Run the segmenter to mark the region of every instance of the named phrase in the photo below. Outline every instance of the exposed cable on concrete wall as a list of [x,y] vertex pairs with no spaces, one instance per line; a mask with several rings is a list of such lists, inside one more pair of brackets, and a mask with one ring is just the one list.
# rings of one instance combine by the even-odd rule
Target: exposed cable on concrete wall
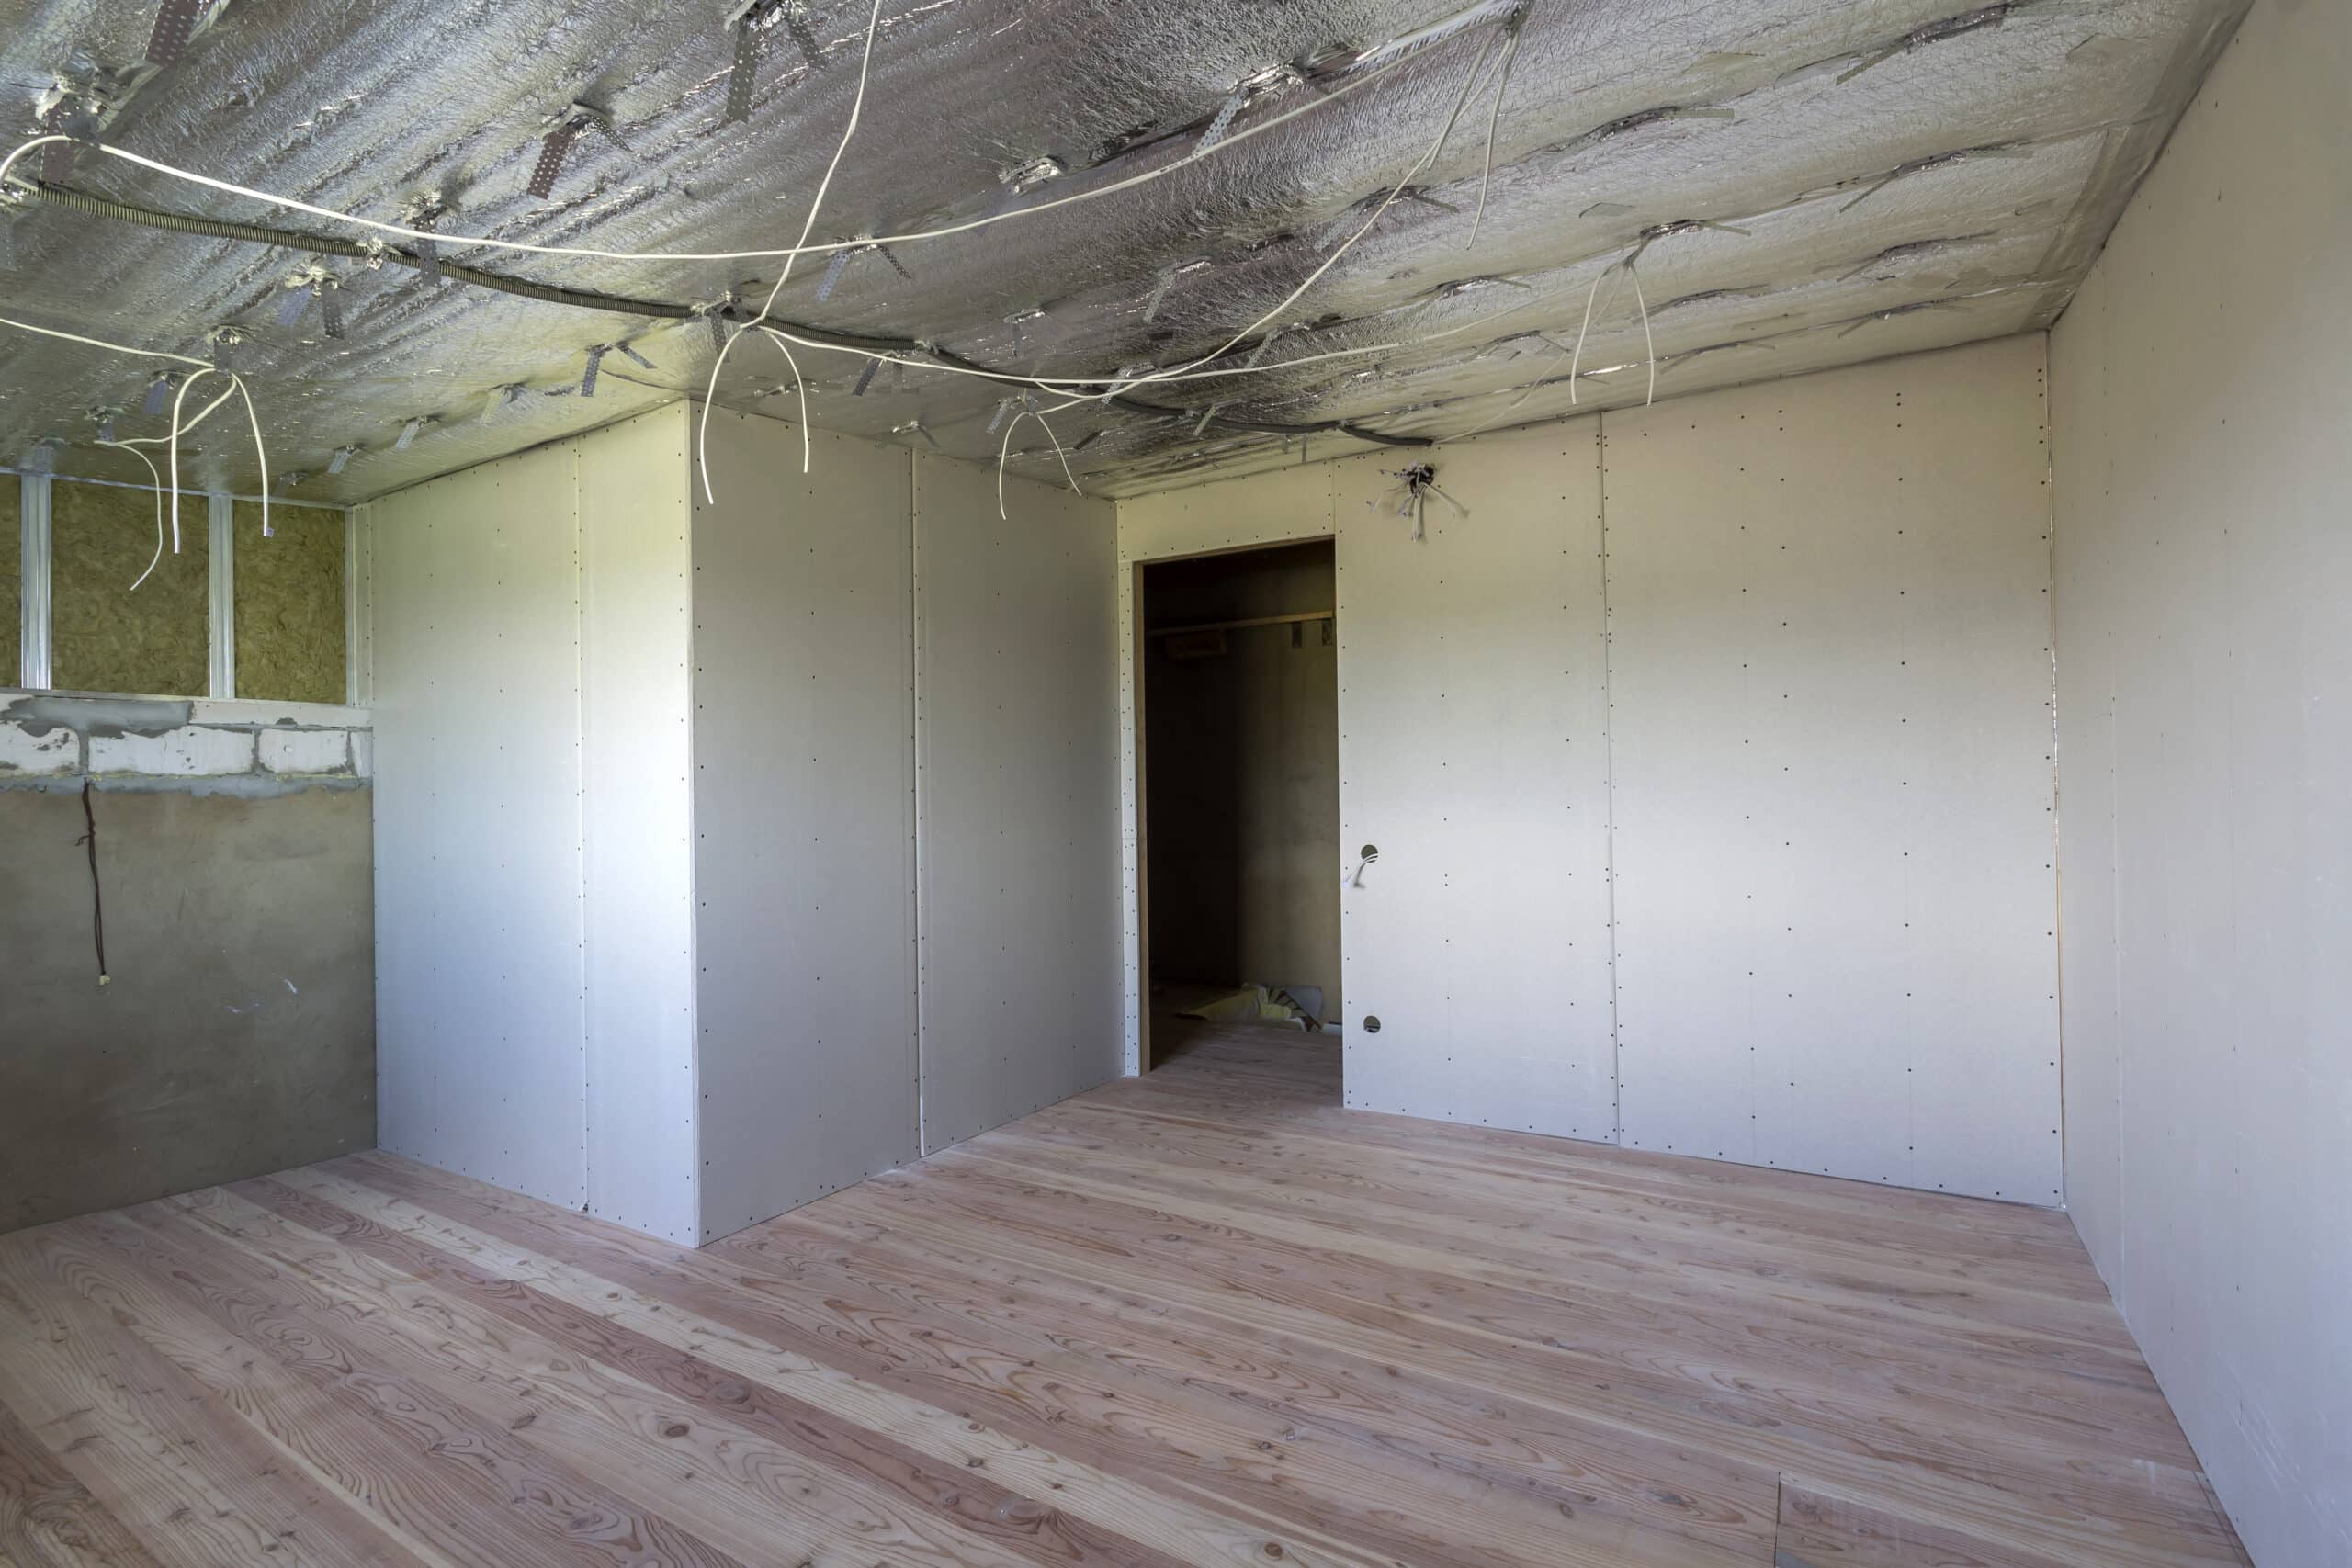
[[81,793],[85,818],[85,835],[78,841],[86,847],[93,893],[93,931],[97,970],[97,984],[102,987],[111,984],[105,955],[102,908],[97,850],[97,832],[92,801],[93,788],[92,782],[85,778]]

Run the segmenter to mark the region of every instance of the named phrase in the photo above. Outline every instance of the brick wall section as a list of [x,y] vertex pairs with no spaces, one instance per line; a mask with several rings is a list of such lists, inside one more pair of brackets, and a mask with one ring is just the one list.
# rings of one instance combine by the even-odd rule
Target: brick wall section
[[372,729],[367,710],[335,705],[214,700],[88,697],[27,694],[0,696],[0,788],[74,786],[85,776],[143,787],[273,793],[321,783],[353,786],[368,779],[372,764]]

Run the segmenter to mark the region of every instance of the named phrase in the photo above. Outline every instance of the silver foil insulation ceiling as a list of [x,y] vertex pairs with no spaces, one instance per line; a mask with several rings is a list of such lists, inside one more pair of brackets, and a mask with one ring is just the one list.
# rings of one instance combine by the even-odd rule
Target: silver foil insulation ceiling
[[[1168,171],[1137,186],[956,234],[800,258],[776,318],[1020,374],[1082,379],[1192,360],[1216,348],[1329,262],[1427,150],[1473,64],[1505,28],[1520,29],[1473,244],[1497,72],[1490,67],[1444,150],[1273,325],[1216,363],[1252,374],[1156,384],[1055,416],[1069,464],[1091,491],[1125,494],[1298,456],[1301,437],[1242,427],[1330,425],[1431,439],[1633,401],[1668,396],[2009,333],[2054,321],[2245,6],[2245,0],[1532,0],[1523,7],[1446,0],[886,0],[863,114],[810,239],[829,243],[935,230]],[[611,0],[17,1],[7,6],[5,65],[25,138],[59,127],[229,182],[451,237],[388,262],[353,228],[188,185],[83,148],[17,167],[57,189],[0,209],[0,315],[203,359],[224,325],[262,414],[270,473],[229,410],[182,443],[184,483],[317,500],[358,500],[703,389],[716,351],[710,312],[752,314],[775,263],[660,263],[514,255],[463,244],[465,234],[618,251],[739,251],[789,244],[850,111],[868,9],[857,0],[645,6]],[[145,468],[97,437],[164,432],[146,396],[157,366],[0,330],[0,463],[39,451],[58,473],[145,482]],[[1012,390],[927,360],[797,347],[815,424],[994,461]],[[748,340],[729,356],[718,401],[797,415],[783,355]],[[358,254],[326,254],[104,217],[107,204],[334,240]],[[471,275],[663,306],[672,315],[625,314],[482,287]],[[1059,481],[1061,464],[1033,421],[1014,439],[1019,471]],[[1641,309],[1608,269],[1637,250]],[[1334,433],[1304,437],[1318,456],[1362,444]]]

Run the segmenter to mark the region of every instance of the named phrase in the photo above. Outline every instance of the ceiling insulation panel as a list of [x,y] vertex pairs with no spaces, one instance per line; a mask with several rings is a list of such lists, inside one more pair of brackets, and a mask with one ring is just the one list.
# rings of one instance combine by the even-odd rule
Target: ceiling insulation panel
[[[1522,6],[1449,0],[882,0],[862,112],[809,235],[813,244],[904,235],[887,246],[797,257],[774,320],[907,347],[889,364],[835,347],[796,347],[812,423],[1061,477],[1114,495],[1189,482],[1204,466],[1257,466],[1366,445],[1356,433],[1428,440],[1645,400],[1669,396],[2047,326],[2063,308],[2248,0],[1529,0]],[[181,439],[183,483],[348,502],[605,422],[707,386],[718,338],[693,305],[753,316],[779,263],[543,257],[464,244],[463,235],[628,253],[776,250],[794,243],[855,101],[869,7],[860,0],[771,0],[755,11],[749,119],[727,118],[738,40],[726,0],[648,8],[616,0],[168,0],[195,13],[185,49],[153,48],[157,0],[7,0],[0,81],[27,139],[56,127],[215,179],[390,224],[429,209],[442,262],[672,312],[638,315],[427,279],[396,256],[330,254],[100,216],[88,200],[364,245],[364,231],[154,172],[89,147],[25,154],[10,179],[47,183],[0,209],[0,314],[32,325],[209,361],[211,330],[229,326],[266,444],[266,470],[235,404]],[[47,462],[62,474],[144,480],[145,467],[99,436],[164,436],[169,419],[143,412],[157,363],[0,328],[0,465]],[[1026,422],[1004,417],[1014,387],[943,369],[953,363],[1089,385],[1203,360],[1210,378],[1147,382]],[[797,418],[793,372],[772,342],[744,338],[717,384],[720,403]],[[580,119],[543,197],[530,192],[551,124]],[[330,276],[341,335],[288,284]],[[1457,99],[1461,123],[1428,154]]]

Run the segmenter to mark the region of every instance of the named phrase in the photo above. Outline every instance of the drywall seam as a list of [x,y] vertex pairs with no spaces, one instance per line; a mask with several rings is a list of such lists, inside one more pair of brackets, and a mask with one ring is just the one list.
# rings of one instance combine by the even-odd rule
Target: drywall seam
[[2049,694],[2047,737],[2050,808],[2048,840],[2050,881],[2051,981],[2056,1010],[2052,1024],[2059,1101],[2058,1112],[2059,1186],[2056,1206],[2065,1207],[2066,1133],[2064,1105],[2066,1062],[2065,1043],[2063,820],[2064,809],[2060,756],[2063,734],[2058,678],[2058,598],[2060,592],[2054,429],[2051,401],[2049,338],[2045,328],[2037,397],[2042,458],[2044,574],[2049,586],[2044,649]]
[[693,599],[695,546],[691,449],[687,426],[695,409],[690,401],[677,405],[672,480],[679,497],[678,522],[684,537],[684,673],[683,722],[684,754],[680,760],[683,803],[684,985],[683,1032],[685,1078],[684,1160],[686,1235],[702,1235],[703,1185],[706,1164],[702,1118],[701,998],[702,928],[699,917],[699,863],[693,852],[700,835],[698,806],[693,786],[694,761],[700,747],[701,727],[694,691],[698,652],[698,630]]
[[1603,873],[1607,886],[1608,970],[1609,974],[1611,1113],[1611,1142],[1623,1142],[1623,1105],[1621,1044],[1619,1029],[1617,972],[1616,801],[1613,707],[1613,639],[1611,620],[1608,503],[1609,500],[1608,441],[1610,423],[1607,412],[1595,415],[1596,460],[1599,467],[1598,510],[1600,538],[1600,588],[1602,627],[1602,706],[1603,785],[1606,812],[1606,856]]
[[924,881],[925,724],[923,694],[928,675],[923,612],[924,584],[922,545],[922,468],[919,454],[910,449],[907,455],[909,469],[908,534],[910,541],[908,609],[914,677],[910,691],[912,754],[910,846],[912,871],[910,891],[915,943],[911,1002],[917,1044],[915,1088],[918,1150],[928,1151],[932,1145],[926,1054],[930,1041],[923,1005],[923,967],[929,948]]
[[580,958],[577,995],[579,1053],[579,1146],[582,1211],[594,1211],[597,1190],[594,1105],[595,1042],[593,1037],[594,968],[589,951],[592,926],[589,787],[591,705],[588,695],[591,629],[586,610],[587,577],[583,560],[579,442],[567,442],[563,447],[570,474],[564,495],[570,516],[573,677],[571,727],[575,786],[570,805],[579,852],[572,863],[580,918],[577,942]]

